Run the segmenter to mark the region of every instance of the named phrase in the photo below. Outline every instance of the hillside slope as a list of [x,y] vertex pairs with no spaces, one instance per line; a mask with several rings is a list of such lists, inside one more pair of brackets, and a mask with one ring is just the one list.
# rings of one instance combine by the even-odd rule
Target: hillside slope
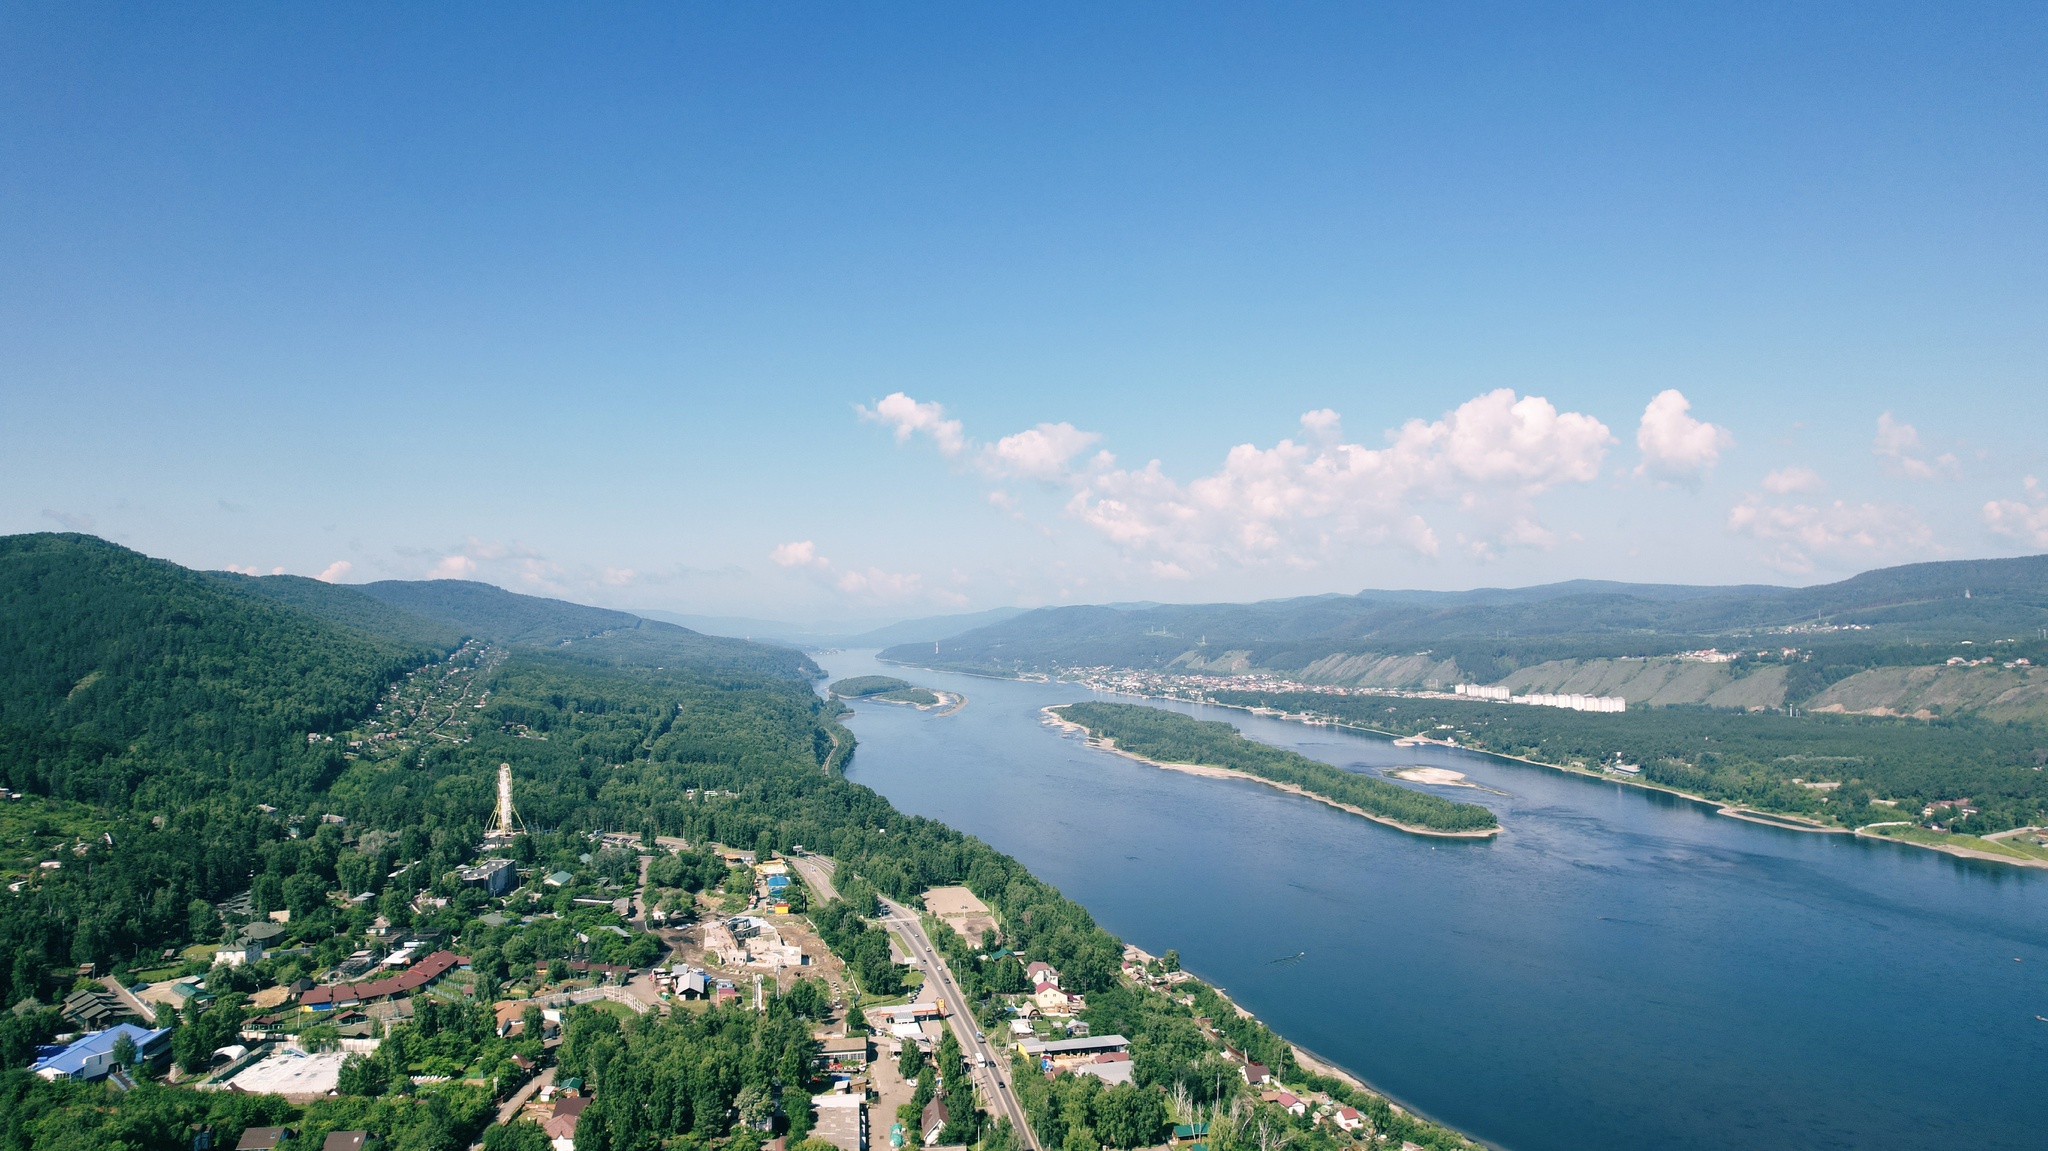
[[799,651],[740,639],[706,635],[678,625],[545,597],[529,596],[473,581],[437,580],[429,581],[381,581],[350,589],[419,617],[456,629],[460,634],[507,646],[559,648],[591,663],[656,666],[687,665],[703,671],[809,679],[823,675],[816,665]]
[[329,730],[371,709],[387,683],[448,649],[454,639],[410,626],[382,635],[316,617],[230,583],[87,536],[42,534],[0,538],[0,709],[0,778],[14,789],[103,804],[126,804],[143,792],[257,784],[287,788],[308,786],[333,764],[305,748],[304,732]]
[[[1582,581],[1528,588],[1455,592],[1375,591],[1253,603],[1040,609],[938,642],[888,648],[881,658],[902,663],[997,674],[1049,673],[1071,668],[1112,667],[1219,674],[1274,673],[1308,683],[1384,689],[1440,688],[1459,681],[1508,684],[1517,690],[1592,691],[1642,702],[1769,708],[1806,700],[1841,679],[1878,667],[1942,663],[1961,643],[2001,644],[2001,659],[2048,652],[2048,555],[2007,559],[1927,563],[1870,572],[1837,583],[1810,588],[1635,585]],[[1744,665],[1676,665],[1669,656],[1716,645],[1744,652]]]

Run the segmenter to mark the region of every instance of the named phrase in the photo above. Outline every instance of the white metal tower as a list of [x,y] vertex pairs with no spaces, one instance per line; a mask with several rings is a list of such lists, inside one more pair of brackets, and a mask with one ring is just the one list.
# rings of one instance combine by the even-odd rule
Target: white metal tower
[[486,838],[511,838],[525,830],[515,810],[512,799],[512,775],[509,763],[501,763],[498,774],[497,793],[497,803],[492,822],[486,833]]

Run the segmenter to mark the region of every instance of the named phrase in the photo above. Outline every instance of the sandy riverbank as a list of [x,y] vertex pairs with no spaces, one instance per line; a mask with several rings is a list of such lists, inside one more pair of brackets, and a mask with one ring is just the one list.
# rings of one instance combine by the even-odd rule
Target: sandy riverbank
[[[1611,783],[1660,792],[1713,807],[1718,815],[1784,830],[1820,834],[1844,834],[1966,858],[2026,867],[2048,868],[2048,862],[1984,852],[1961,845],[1928,843],[1890,837],[1858,828],[1833,827],[1802,817],[1752,810],[1652,782],[1572,765],[1557,764],[1476,748],[1467,748],[1454,742],[1419,736],[1402,736],[1357,724],[1327,719],[1309,726],[1332,726],[1387,737],[1398,746],[1436,744]],[[1241,705],[1202,701],[1207,706],[1230,708],[1293,722],[1305,722],[1283,713]],[[2029,829],[2023,828],[2000,834],[2015,834]],[[1134,698],[1167,698],[1139,696]]]
[[1163,762],[1117,748],[1113,739],[1093,737],[1085,727],[1057,715],[1052,704],[1040,710],[1048,725],[1082,735],[1090,745],[1158,768],[1211,778],[1232,778],[1248,780],[1322,803],[1386,826],[1411,834],[1440,838],[1483,839],[1495,837],[1501,833],[1501,827],[1463,831],[1445,831],[1418,826],[1373,813],[1314,792],[1295,784],[1271,780],[1249,772],[1212,765]]
[[[1935,851],[1957,857],[2001,863],[2024,867],[2048,869],[2048,860],[2042,860],[2004,855],[1980,850],[1957,844],[1925,843],[1888,836],[1867,827],[1857,829],[1855,833],[1858,837]],[[1870,825],[1874,827],[1889,825]]]
[[854,702],[868,702],[910,707],[921,712],[929,712],[939,717],[955,714],[967,705],[970,698],[961,693],[937,689],[923,688],[937,698],[933,702],[920,704],[909,700],[891,699],[884,698],[880,695],[852,697]]

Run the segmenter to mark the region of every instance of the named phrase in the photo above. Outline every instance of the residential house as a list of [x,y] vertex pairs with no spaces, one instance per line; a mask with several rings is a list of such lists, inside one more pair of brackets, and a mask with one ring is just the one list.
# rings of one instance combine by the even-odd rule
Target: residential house
[[252,940],[243,940],[216,948],[213,959],[213,964],[234,967],[260,962],[264,955],[264,948],[262,943]]
[[1265,1065],[1252,1061],[1247,1061],[1240,1069],[1240,1073],[1247,1085],[1255,1087],[1263,1086],[1270,1078],[1269,1070]]
[[936,1145],[943,1131],[950,1121],[950,1115],[943,1098],[934,1096],[926,1105],[922,1112],[920,1128],[925,1146]]
[[863,1095],[850,1092],[835,1092],[811,1096],[811,1104],[817,1115],[816,1125],[812,1128],[811,1135],[829,1142],[840,1151],[868,1151],[868,1116]]
[[373,1151],[375,1144],[374,1137],[365,1131],[336,1131],[328,1134],[323,1142],[321,1151]]
[[1027,980],[1036,987],[1048,983],[1057,989],[1061,981],[1060,973],[1050,965],[1042,961],[1035,961],[1026,966]]
[[300,995],[299,1000],[302,1006],[318,1011],[358,1005],[409,994],[429,985],[457,966],[467,966],[468,959],[444,950],[428,955],[400,974],[367,983],[340,983],[313,987]]
[[243,925],[239,930],[235,942],[240,943],[256,943],[267,948],[272,941],[285,934],[287,928],[276,922],[261,920]]
[[1308,1106],[1303,1100],[1284,1090],[1269,1090],[1261,1093],[1261,1101],[1276,1104],[1295,1116],[1305,1116]]
[[1104,1052],[1094,1056],[1087,1062],[1076,1064],[1070,1068],[1073,1073],[1090,1075],[1100,1079],[1107,1085],[1112,1086],[1133,1081],[1134,1065],[1129,1054],[1125,1052]]
[[245,1130],[234,1151],[271,1151],[284,1145],[294,1134],[288,1127],[253,1127]]
[[544,1132],[552,1139],[574,1139],[579,1117],[592,1100],[589,1096],[575,1095],[564,1097],[558,1096],[554,1102],[552,1115],[543,1125]]
[[1365,1120],[1358,1111],[1350,1107],[1345,1107],[1338,1110],[1335,1114],[1335,1121],[1339,1128],[1346,1131],[1355,1130],[1364,1125]]
[[1053,982],[1041,982],[1035,985],[1032,1001],[1040,1010],[1050,1014],[1068,1014],[1070,1009],[1070,997]]
[[865,1036],[838,1036],[826,1035],[818,1038],[819,1052],[813,1063],[821,1069],[853,1070],[865,1067],[869,1061],[869,1039]]

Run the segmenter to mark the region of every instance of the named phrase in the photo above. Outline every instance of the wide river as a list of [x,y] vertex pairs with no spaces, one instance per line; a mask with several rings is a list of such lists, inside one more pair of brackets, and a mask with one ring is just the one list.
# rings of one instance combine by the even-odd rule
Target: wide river
[[879,665],[868,651],[819,656],[831,675],[892,674],[971,697],[965,709],[945,717],[888,704],[858,703],[849,723],[861,742],[848,773],[906,810],[942,821],[1011,854],[1089,909],[1109,931],[1156,954],[1169,949],[1284,1035],[1422,1113],[1511,1151],[1712,1148],[2048,1148],[2048,897],[2048,875],[1890,845],[1758,826],[1670,796],[1446,748],[1400,748],[1383,738],[1190,705],[1163,705],[1236,724],[1247,736],[1356,771],[1420,764],[1447,767],[1492,790],[1434,789],[1496,810],[1507,832],[1489,843],[1415,837],[1252,782],[1195,778],[1090,748],[1041,724],[1041,707],[1090,697],[1071,685],[991,680]]

